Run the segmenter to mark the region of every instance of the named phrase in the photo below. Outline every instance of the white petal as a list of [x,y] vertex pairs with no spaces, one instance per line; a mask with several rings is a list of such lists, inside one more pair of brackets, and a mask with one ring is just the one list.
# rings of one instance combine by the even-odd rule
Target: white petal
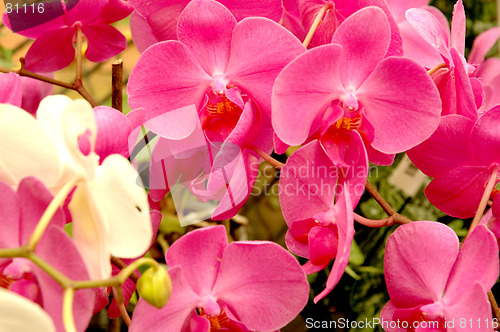
[[30,332],[34,331],[43,332],[55,332],[55,327],[53,321],[45,311],[37,304],[15,293],[0,288],[0,331],[5,332]]
[[45,132],[40,126],[33,116],[20,108],[7,104],[0,104],[0,181],[6,182],[10,185],[15,187],[22,178],[30,176],[35,176],[44,183],[47,187],[51,187],[59,177],[61,170],[61,163],[57,152],[53,144]]
[[96,181],[89,185],[95,202],[109,229],[108,239],[111,252],[114,256],[125,258],[135,258],[145,253],[152,241],[152,229],[146,192],[136,170],[132,167],[127,159],[120,155],[115,154],[106,158],[98,170]]

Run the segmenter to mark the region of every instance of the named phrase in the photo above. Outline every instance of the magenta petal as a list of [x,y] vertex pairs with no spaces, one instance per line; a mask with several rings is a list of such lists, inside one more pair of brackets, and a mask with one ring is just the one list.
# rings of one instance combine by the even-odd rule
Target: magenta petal
[[468,59],[468,63],[473,64],[481,64],[485,59],[485,57],[489,50],[491,49],[498,39],[500,35],[500,28],[496,27],[490,29],[478,35],[475,39],[470,53]]
[[187,281],[195,293],[202,295],[210,292],[214,284],[219,268],[222,255],[224,250],[227,245],[227,236],[224,226],[215,226],[213,227],[207,227],[188,233],[175,242],[168,250],[166,256],[167,265],[171,267],[178,266],[182,268]]
[[426,303],[432,303],[440,299],[443,295],[447,281],[459,251],[459,244],[457,236],[452,229],[441,223],[426,221],[419,221],[401,226],[391,235],[387,243],[384,261],[385,277],[388,290],[391,300],[395,306],[409,308]]
[[442,211],[454,217],[461,218],[469,218],[474,216],[479,205],[483,193],[492,171],[486,166],[461,166],[439,175],[427,186],[425,193],[430,202]]
[[[35,250],[37,254],[60,272],[74,280],[88,280],[89,278],[84,262],[70,238],[61,228],[55,227],[49,227]],[[66,331],[62,319],[62,302],[63,289],[56,281],[45,272],[38,267],[33,267],[42,292],[43,303],[43,307],[50,315],[53,319],[58,331],[61,332]],[[73,314],[77,331],[83,332],[87,327],[93,313],[94,303],[94,292],[89,289],[76,290],[73,308]]]
[[500,218],[500,195],[497,194],[493,200],[492,209],[493,216],[496,218]]
[[[487,292],[490,288],[485,288],[479,283],[475,283],[471,288],[462,289],[459,297],[453,300],[445,296],[444,300],[447,304],[444,309],[447,321],[464,322],[471,323],[472,328],[466,328],[470,331],[492,331],[492,316],[491,305],[488,299]],[[459,331],[460,329],[456,325],[454,331]],[[489,323],[487,327],[486,321]],[[481,321],[481,324],[476,324]]]
[[[36,39],[38,36],[47,31],[60,28],[66,25],[63,18],[60,14],[62,9],[60,2],[54,1],[44,3],[44,13],[35,13],[39,15],[35,19],[41,21],[39,22],[48,21],[45,23],[38,25],[34,25],[32,20],[28,25],[26,22],[27,18],[21,10],[15,15],[9,15],[4,12],[2,18],[3,23],[11,30],[16,29],[18,34],[31,39]],[[32,28],[20,30],[20,28],[27,27],[32,25]],[[51,21],[47,19],[54,17]]]
[[88,60],[95,62],[102,62],[109,59],[125,50],[127,46],[127,41],[125,36],[115,28],[107,24],[92,24],[82,26],[82,32],[87,37],[88,45],[85,55]]
[[180,140],[185,139],[191,135],[199,123],[200,122],[196,107],[194,105],[190,105],[177,109],[173,110],[157,116],[145,122],[144,126],[148,129],[164,138],[174,140]]
[[213,290],[213,295],[229,306],[235,314],[237,318],[251,330],[275,330],[281,328],[295,317],[304,307],[307,302],[309,291],[309,286],[304,272],[294,257],[276,243],[255,241],[251,242],[240,241],[230,243],[227,247],[222,258],[219,276]]
[[[388,322],[395,321],[397,320],[395,318],[394,320],[395,314],[398,309],[394,304],[392,301],[389,301],[383,308],[381,312],[380,313],[380,319]],[[397,328],[397,326],[392,326],[395,328],[391,328],[390,326],[386,326],[389,327],[384,329],[388,332],[405,332],[408,330],[401,328]]]
[[115,109],[105,106],[99,106],[94,109],[94,114],[97,126],[97,133],[95,151],[99,156],[101,162],[108,156],[112,154],[120,154],[125,157],[129,157],[128,140],[132,130],[130,122],[122,113]]
[[498,129],[500,126],[500,106],[496,106],[485,113],[476,123],[472,132],[471,139],[475,149],[476,157],[481,163],[485,164],[500,163],[500,133]]
[[[52,194],[48,190],[38,179],[31,177],[23,179],[19,184],[17,193],[20,200],[24,202],[21,206],[21,214],[20,237],[20,244],[27,245],[28,240],[46,209],[53,198]],[[61,209],[59,207],[54,214],[54,216],[51,220],[50,225],[58,226],[62,228],[65,224],[64,215]]]
[[330,293],[341,279],[349,260],[350,252],[353,239],[355,233],[353,215],[352,213],[353,209],[349,192],[346,188],[342,193],[338,195],[338,200],[334,207],[335,222],[338,232],[338,243],[337,254],[331,271],[324,290],[314,298],[314,302],[316,303]]
[[466,21],[465,12],[462,0],[458,0],[454,6],[453,16],[451,30],[451,47],[455,47],[459,53],[459,54],[464,55],[465,47],[465,43]]
[[93,0],[81,1],[69,0],[67,4],[67,8],[69,9],[63,17],[65,22],[70,26],[74,23],[78,21],[85,22],[92,22],[101,15],[102,10],[108,2],[108,0]]
[[312,264],[317,265],[325,265],[332,260],[335,256],[337,252],[338,238],[338,234],[334,232],[328,228],[324,227],[313,227],[309,233],[310,260]]
[[301,243],[294,239],[294,238],[291,234],[290,230],[288,230],[285,236],[285,243],[288,249],[292,252],[297,255],[305,258],[309,258],[309,249],[308,244],[305,244]]
[[311,218],[315,214],[329,210],[333,206],[337,181],[339,175],[337,171],[332,171],[332,167],[334,166],[318,141],[316,140],[299,149],[288,158],[286,165],[282,168],[280,182],[279,197],[283,215],[288,224],[296,220],[303,220]]
[[463,115],[474,120],[477,119],[477,109],[475,101],[474,94],[470,80],[467,72],[465,68],[464,60],[462,55],[460,55],[456,49],[452,47],[450,50],[451,57],[455,67],[454,69],[455,75],[454,75],[456,99],[456,109],[455,113]]
[[179,18],[178,27],[178,33],[179,41],[185,44],[196,59],[205,72],[212,76],[221,75],[225,71],[229,58],[232,32],[236,24],[236,20],[229,10],[218,2],[209,0],[194,0],[187,5]]
[[445,30],[439,22],[437,18],[427,10],[416,8],[407,10],[406,17],[408,21],[423,39],[439,51],[441,55],[450,60],[449,49],[448,36]]
[[[33,115],[35,115],[41,100],[50,95],[54,93],[54,85],[28,77],[21,77],[22,87],[22,93],[21,108]],[[49,77],[53,77],[53,74],[48,74]]]
[[135,10],[130,17],[130,26],[132,37],[134,44],[140,53],[142,53],[150,46],[158,42],[159,41],[154,35],[146,19],[140,14]]
[[285,67],[278,76],[273,88],[272,103],[272,123],[278,137],[285,143],[291,145],[300,145],[307,139],[311,132],[316,130],[319,125],[318,121],[332,101],[340,97],[343,90],[339,76],[339,66],[342,47],[335,44],[330,44],[314,48],[298,57]]
[[140,299],[134,311],[129,332],[141,332],[148,331],[152,332],[169,331],[181,331],[186,320],[194,310],[200,300],[199,296],[195,294],[186,280],[184,271],[179,267],[173,267],[168,270],[172,283],[172,292],[169,301],[162,309],[158,309],[148,304],[145,300]]
[[439,125],[441,109],[441,100],[438,92],[431,78],[424,69],[411,59],[390,57],[381,61],[376,68],[355,94],[361,102],[366,116],[375,129],[375,136],[372,146],[379,151],[389,154],[402,152],[420,143],[429,137]]
[[[193,104],[200,110],[205,93],[209,86],[211,79],[198,64],[185,45],[177,41],[167,41],[153,45],[144,52],[131,73],[127,89],[129,97],[129,103],[132,109],[137,109],[143,107],[149,115],[142,120],[147,120],[171,110]],[[168,79],[158,80],[158,77],[168,77]]]
[[7,103],[19,107],[21,106],[22,96],[22,83],[21,79],[17,74],[13,73],[0,73],[0,103]]
[[279,0],[248,0],[244,1],[234,0],[220,0],[219,2],[221,3],[232,12],[237,20],[239,21],[246,17],[256,16],[268,18],[276,22],[280,21],[283,11],[282,2]]
[[229,81],[249,94],[263,112],[271,114],[271,92],[276,78],[283,68],[293,59],[305,51],[304,47],[294,35],[278,24],[268,19],[251,17],[243,20],[237,24],[233,31],[230,60],[225,75]]
[[37,38],[28,51],[25,57],[25,65],[27,70],[38,72],[53,72],[64,68],[70,65],[74,59],[75,55],[75,50],[73,46],[73,38],[76,32],[76,28],[70,27],[65,27],[47,31],[43,33]]
[[129,16],[132,12],[134,8],[131,3],[127,0],[108,0],[107,4],[106,4],[101,13],[99,19],[102,22],[107,23],[111,23],[119,21]]
[[428,176],[435,177],[439,174],[445,171],[459,166],[475,164],[475,158],[473,148],[470,139],[470,134],[474,125],[473,121],[460,115],[448,115],[442,117],[441,121],[437,129],[430,138],[407,152],[408,156],[417,167]]
[[340,60],[340,76],[344,87],[348,88],[355,89],[361,85],[375,68],[380,60],[383,59],[388,49],[391,39],[391,29],[385,13],[379,7],[367,7],[360,10],[346,19],[339,27],[336,31],[331,42],[339,44],[344,48]]
[[21,204],[19,198],[11,187],[0,181],[0,228],[2,231],[0,234],[0,248],[14,248],[22,245],[20,237],[21,229],[20,225],[21,219]]
[[478,225],[466,239],[461,248],[454,266],[451,272],[446,288],[446,299],[451,303],[458,302],[463,295],[464,291],[472,287],[475,282],[479,283],[485,290],[489,290],[496,282],[499,273],[498,250],[498,246],[497,241],[493,233],[484,225]]

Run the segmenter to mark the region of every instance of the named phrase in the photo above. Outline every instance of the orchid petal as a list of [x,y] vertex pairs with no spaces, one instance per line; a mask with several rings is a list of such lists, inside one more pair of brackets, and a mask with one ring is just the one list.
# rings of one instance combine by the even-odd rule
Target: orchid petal
[[271,115],[271,93],[276,77],[289,62],[305,51],[304,47],[294,35],[278,24],[268,19],[252,17],[243,20],[237,24],[233,31],[230,58],[225,75],[229,81],[249,94],[263,112]]
[[463,115],[475,120],[477,119],[477,109],[475,101],[471,83],[467,72],[465,66],[466,65],[463,56],[460,55],[456,49],[452,47],[450,50],[451,57],[455,67],[454,69],[455,73],[454,79],[456,87],[455,91],[457,100],[456,109],[455,113]]
[[56,29],[46,31],[39,36],[32,45],[26,54],[25,59],[25,66],[27,70],[38,72],[53,72],[65,68],[71,64],[75,57],[75,50],[73,46],[73,39],[76,33],[76,27],[63,27]]
[[367,7],[360,10],[346,19],[339,27],[333,36],[332,43],[336,43],[341,45],[343,49],[339,65],[340,69],[340,77],[345,89],[348,91],[356,90],[366,79],[378,64],[384,57],[388,49],[391,40],[390,25],[384,12],[379,7]]
[[471,135],[472,144],[474,145],[476,157],[481,163],[486,164],[500,163],[500,139],[498,131],[500,127],[500,106],[496,106],[485,113],[476,123]]
[[[485,290],[489,290],[496,282],[499,273],[498,252],[498,246],[497,241],[493,233],[487,229],[486,225],[478,225],[469,235],[462,246],[452,270],[446,288],[446,298],[449,303],[459,302],[464,294],[464,290],[471,288],[475,283],[479,283]],[[471,265],[472,263],[475,269],[471,269]]]
[[437,129],[430,138],[407,152],[408,156],[417,167],[428,176],[435,177],[449,169],[468,164],[476,164],[473,147],[470,141],[470,134],[474,125],[473,121],[460,115],[448,115],[442,117],[441,121]]
[[143,126],[164,138],[174,140],[181,140],[186,138],[191,135],[200,122],[197,110],[194,105],[189,105],[157,116],[145,122]]
[[308,219],[320,212],[327,211],[333,206],[338,175],[337,170],[332,163],[319,142],[316,140],[299,149],[288,158],[286,165],[281,169],[280,188],[280,193],[279,198],[285,220],[290,224],[292,221]]
[[375,136],[372,147],[382,152],[389,154],[402,152],[420,143],[429,137],[437,128],[440,120],[441,102],[438,92],[432,80],[424,69],[412,60],[404,58],[390,57],[382,60],[356,93],[357,97],[364,107],[364,111],[366,116],[375,129]]
[[294,257],[276,243],[252,241],[253,242],[238,241],[229,244],[223,254],[219,275],[213,289],[213,294],[230,307],[239,319],[249,330],[276,330],[287,324],[306,304],[309,291],[309,287],[305,274]]
[[21,245],[20,233],[21,229],[20,225],[21,215],[20,210],[22,205],[19,198],[14,190],[12,190],[10,186],[0,181],[0,223],[2,231],[0,234],[0,248],[14,248]]
[[430,202],[443,212],[457,218],[469,218],[474,216],[479,205],[485,187],[491,175],[491,170],[486,166],[461,166],[445,172],[434,179],[426,188],[425,193]]
[[[6,331],[29,331],[50,332],[54,332],[56,331],[54,323],[49,315],[37,304],[28,300],[24,297],[0,287],[0,329]],[[29,320],[25,318],[29,316]]]
[[408,10],[406,13],[406,17],[408,21],[423,39],[439,51],[442,56],[447,59],[450,59],[448,37],[447,33],[435,16],[425,9],[414,8]]
[[310,255],[309,255],[311,263],[315,265],[325,265],[329,263],[335,256],[337,252],[338,238],[338,234],[334,232],[328,228],[324,227],[313,227],[309,233],[309,241]]
[[449,275],[452,269],[459,251],[459,244],[457,236],[452,229],[441,223],[426,221],[419,221],[401,226],[392,234],[387,243],[384,264],[386,282],[391,300],[395,306],[404,308],[413,307],[425,303],[432,303],[442,298]]
[[182,268],[186,280],[196,294],[203,295],[211,292],[218,274],[222,256],[228,242],[226,232],[224,226],[216,226],[212,227],[205,227],[195,232],[188,233],[175,242],[168,250],[166,256],[166,261],[169,266],[177,266]]
[[22,94],[22,83],[21,79],[17,74],[13,73],[0,73],[0,103],[5,103],[13,105],[19,107],[21,106]]
[[234,14],[235,18],[239,21],[247,17],[257,16],[262,17],[268,18],[276,22],[280,21],[283,11],[282,2],[278,0],[247,0],[243,2],[238,0],[220,0],[219,2],[223,4],[227,8]]
[[212,76],[220,75],[224,73],[228,62],[230,53],[232,32],[236,24],[236,20],[229,10],[219,3],[215,1],[199,0],[194,0],[187,5],[180,16],[178,26],[178,33],[179,41],[185,44],[196,59],[205,72]]
[[[149,114],[144,120],[148,120],[156,116],[181,107],[194,104],[200,109],[205,93],[209,86],[211,79],[198,64],[185,45],[176,41],[167,41],[153,45],[144,52],[131,73],[127,89],[129,97],[129,103],[132,109],[144,108]],[[168,79],[158,81],[157,77],[168,77]]]
[[[34,117],[28,113],[14,106],[7,104],[1,104],[0,109],[0,152],[0,181],[5,182],[10,185],[15,187],[22,178],[29,176],[36,176],[48,187],[58,179],[61,167],[58,154],[51,141]],[[12,142],[16,142],[16,146],[12,146]],[[38,161],[35,163],[31,162],[34,160]]]
[[339,45],[330,44],[314,48],[298,57],[285,67],[278,76],[273,88],[272,105],[272,123],[278,137],[285,143],[291,145],[298,145],[303,143],[313,131],[319,127],[318,119],[322,116],[327,106],[334,100],[340,97],[343,90],[339,77],[339,66],[342,49]]
[[101,13],[103,8],[108,4],[108,0],[88,0],[84,1],[74,0],[69,0],[66,5],[67,5],[67,11],[63,18],[67,25],[71,26],[74,22],[80,21],[85,23],[87,22],[91,22],[98,18]]
[[138,174],[131,166],[127,159],[120,155],[114,154],[105,159],[95,181],[90,188],[100,214],[109,229],[108,237],[110,253],[116,257],[133,258],[144,254],[150,246],[152,235],[152,229],[146,192],[141,186],[137,185]]
[[497,41],[500,35],[500,28],[496,27],[490,29],[478,35],[475,39],[470,53],[468,59],[468,63],[473,64],[480,64],[485,61],[485,57],[488,52],[493,46]]
[[126,49],[127,45],[126,37],[118,30],[108,24],[100,24],[95,23],[82,26],[82,31],[87,39],[88,46],[85,55],[88,60],[95,62],[102,62],[120,53]]
[[[454,300],[448,300],[446,296],[444,300],[445,300],[447,304],[444,309],[447,321],[451,321],[460,322],[460,320],[468,322],[493,322],[492,317],[491,305],[488,299],[487,290],[479,282],[472,285],[472,287],[468,289],[462,289],[459,297]],[[491,331],[491,326],[487,326],[486,324],[479,324],[475,326],[471,326],[470,331]],[[459,331],[461,328],[456,327],[451,331]]]
[[128,142],[128,138],[132,130],[130,122],[123,113],[115,109],[104,106],[99,106],[94,109],[94,113],[97,129],[97,135],[96,140],[95,153],[100,157],[100,161],[102,161],[111,154],[120,154],[125,157],[129,157]]
[[159,41],[154,35],[146,19],[140,14],[135,10],[130,17],[130,26],[132,37],[134,44],[140,53],[142,53],[150,46],[158,42]]
[[451,28],[451,47],[455,47],[459,53],[459,54],[464,55],[465,49],[465,43],[466,21],[465,12],[462,0],[458,0],[454,6],[452,23]]

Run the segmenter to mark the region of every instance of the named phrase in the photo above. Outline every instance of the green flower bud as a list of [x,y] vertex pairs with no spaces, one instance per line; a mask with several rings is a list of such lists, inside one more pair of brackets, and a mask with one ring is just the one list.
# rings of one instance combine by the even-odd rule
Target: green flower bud
[[141,297],[145,300],[150,304],[158,308],[162,308],[168,301],[171,295],[172,287],[171,280],[166,269],[162,267],[151,267],[140,277],[137,283],[137,289]]

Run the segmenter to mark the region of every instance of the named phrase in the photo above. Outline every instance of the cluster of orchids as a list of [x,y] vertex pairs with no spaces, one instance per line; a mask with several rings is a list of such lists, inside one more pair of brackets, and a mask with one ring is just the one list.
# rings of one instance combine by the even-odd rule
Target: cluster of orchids
[[[466,17],[462,0],[455,2],[451,27],[443,14],[426,0],[170,0],[57,0],[41,3],[44,10],[30,13],[20,7],[9,7],[2,19],[5,25],[20,35],[34,39],[18,70],[0,68],[0,249],[0,331],[83,332],[94,314],[106,308],[110,318],[122,317],[131,332],[276,331],[286,326],[305,308],[311,294],[307,276],[326,269],[329,274],[322,292],[313,295],[315,304],[332,292],[347,268],[355,233],[355,221],[370,228],[400,225],[387,241],[384,262],[385,280],[390,300],[379,313],[386,331],[495,331],[500,312],[491,289],[499,276],[500,196],[497,184],[500,178],[500,58],[484,58],[500,36],[500,28],[492,28],[477,36],[467,60],[465,56]],[[370,165],[391,166],[398,153],[405,153],[422,172],[433,178],[424,192],[431,203],[449,216],[473,220],[462,244],[450,226],[434,221],[414,221],[396,212],[367,180]],[[274,242],[228,238],[227,220],[236,216],[250,196],[259,172],[259,164],[265,161],[279,169],[279,202],[287,226],[286,249]],[[128,40],[111,24],[129,17],[132,38],[141,55],[131,72],[126,88],[131,111],[124,115],[113,97],[113,107],[98,105],[82,83],[82,61],[104,62],[126,49]],[[147,255],[162,221],[162,201],[170,197],[178,204],[187,195],[196,199],[195,210],[208,207],[210,224],[187,232],[169,245],[163,265]],[[389,215],[386,219],[372,220],[353,212],[366,189]],[[52,74],[76,61],[75,82],[68,83],[55,80]],[[52,94],[54,84],[78,91],[83,100]],[[131,318],[126,307],[136,291],[140,295]],[[139,152],[146,145],[151,152],[147,161]],[[288,154],[284,164],[270,156]],[[199,216],[183,222],[191,225],[204,219]],[[183,209],[176,205],[181,220]]]

